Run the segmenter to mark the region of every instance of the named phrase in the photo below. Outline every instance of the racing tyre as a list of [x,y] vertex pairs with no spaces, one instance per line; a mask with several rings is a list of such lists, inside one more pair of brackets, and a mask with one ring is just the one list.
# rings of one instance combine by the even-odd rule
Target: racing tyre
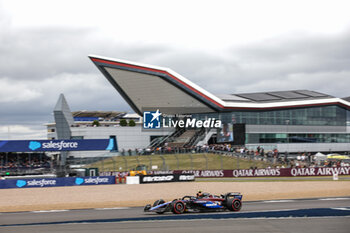
[[150,203],[149,205],[148,203],[144,208],[144,212],[150,211],[149,210],[151,207]]
[[227,202],[227,208],[232,211],[239,211],[241,209],[242,205],[242,204],[241,200],[237,199],[228,199]]
[[185,203],[183,201],[179,200],[175,201],[172,204],[172,212],[175,214],[180,214],[184,213],[185,209]]
[[165,203],[166,202],[162,199],[158,199],[160,200],[156,200],[153,205],[153,207],[154,207],[161,204]]

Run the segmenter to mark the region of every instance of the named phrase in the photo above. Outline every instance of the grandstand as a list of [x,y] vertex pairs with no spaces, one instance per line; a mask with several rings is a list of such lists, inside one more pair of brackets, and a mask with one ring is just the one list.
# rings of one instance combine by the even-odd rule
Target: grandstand
[[21,153],[15,152],[0,152],[0,177],[3,176],[29,175],[37,175],[47,173],[52,171],[53,165],[53,160],[47,154],[40,152]]

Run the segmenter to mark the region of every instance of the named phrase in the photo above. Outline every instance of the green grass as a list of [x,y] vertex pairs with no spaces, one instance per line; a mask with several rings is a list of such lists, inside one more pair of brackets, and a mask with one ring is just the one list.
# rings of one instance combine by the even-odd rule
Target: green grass
[[207,153],[209,154],[188,154],[168,155],[163,155],[127,156],[119,156],[111,157],[101,161],[87,165],[86,167],[98,167],[100,171],[128,171],[135,168],[138,164],[145,164],[150,170],[155,164],[158,168],[154,170],[203,170],[240,169],[248,169],[251,167],[265,168],[272,165],[266,162],[246,159],[238,159],[235,157]]

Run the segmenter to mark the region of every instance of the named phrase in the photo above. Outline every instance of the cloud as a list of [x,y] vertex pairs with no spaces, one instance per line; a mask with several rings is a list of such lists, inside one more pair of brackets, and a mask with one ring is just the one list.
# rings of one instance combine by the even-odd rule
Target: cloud
[[[259,83],[265,83],[271,81],[281,82],[282,80],[299,89],[312,89],[318,88],[318,90],[327,91],[336,96],[341,96],[345,94],[346,90],[337,90],[338,82],[345,81],[343,77],[350,69],[347,64],[350,59],[350,46],[348,42],[350,38],[350,32],[329,36],[324,36],[320,35],[314,36],[304,36],[296,38],[291,37],[288,39],[274,39],[269,41],[265,41],[248,47],[236,49],[232,49],[232,57],[237,60],[239,67],[239,73],[245,78],[242,81],[243,86]],[[297,83],[293,82],[295,76],[304,77]],[[272,85],[271,90],[280,87]],[[314,80],[318,76],[323,78]],[[340,95],[339,91],[344,93]],[[323,82],[321,86],[319,82]]]
[[8,78],[2,78],[4,79],[0,79],[1,92],[0,93],[0,103],[4,102],[13,103],[26,101],[31,100],[37,98],[41,96],[41,94],[35,90],[34,89],[34,88],[21,82],[19,82],[15,80],[13,81]]
[[41,127],[32,127],[21,125],[8,125],[6,126],[0,126],[0,140],[15,140],[36,139],[46,139],[46,132],[45,128]]
[[[130,60],[141,61],[155,54],[161,53],[168,48],[148,44],[127,44],[116,41],[108,37],[104,38],[99,36],[96,28],[82,28],[42,27],[38,28],[32,27],[22,29],[11,27],[6,23],[0,32],[0,109],[4,110],[0,116],[1,125],[20,125],[37,129],[36,124],[45,129],[44,123],[53,121],[52,112],[60,93],[64,93],[72,110],[105,110],[132,111],[128,105],[97,69],[88,58],[88,54],[96,54]],[[0,132],[0,138],[6,138],[8,134]],[[6,19],[0,21],[1,23],[11,21]],[[18,138],[24,138],[16,134]],[[1,14],[0,19],[4,19]]]
[[81,54],[88,51],[89,37],[89,29],[79,29],[45,28],[35,29],[30,29],[18,30],[14,29],[6,33],[1,33],[0,40],[0,67],[3,76],[14,78],[17,80],[36,79],[38,80],[61,73],[62,71],[70,73],[78,73],[85,69],[90,69],[85,65],[89,62],[86,58],[87,52],[82,57]]
[[[203,46],[196,47],[196,41],[189,41],[187,47],[177,44],[153,42],[150,38],[139,39],[137,43],[118,39],[118,36],[107,34],[95,25],[91,26],[38,26],[14,27],[9,14],[0,8],[0,87],[0,109],[3,109],[0,120],[2,126],[19,125],[42,134],[46,122],[53,121],[52,112],[60,93],[64,93],[72,110],[108,110],[131,111],[130,107],[89,60],[87,55],[92,54],[118,58],[148,64],[167,67],[172,69],[210,92],[223,94],[302,89],[314,90],[339,97],[349,96],[347,88],[350,84],[350,42],[350,32],[326,34],[308,34],[304,32],[275,36],[268,39],[222,48],[205,50]],[[36,132],[28,132],[23,129],[23,135],[34,136]],[[0,138],[6,138],[6,131],[0,131]],[[187,32],[190,40],[191,33],[197,33],[192,29]],[[219,30],[215,36],[220,37]],[[19,133],[17,137],[23,138]]]
[[168,53],[166,57],[157,59],[166,66],[174,68],[174,70],[213,93],[228,94],[252,92],[275,91],[302,89],[306,89],[318,91],[338,97],[349,96],[348,90],[343,86],[350,86],[350,68],[348,65],[350,61],[350,31],[341,33],[330,36],[328,35],[312,35],[302,34],[297,36],[293,35],[271,39],[255,43],[248,44],[244,46],[230,48],[225,51],[218,51],[217,54],[199,51],[179,51],[175,54]]
[[84,73],[78,74],[62,73],[39,81],[35,80],[10,81],[9,79],[0,79],[0,84],[4,84],[5,87],[8,86],[10,90],[4,90],[3,94],[7,101],[0,101],[0,109],[7,109],[0,116],[0,120],[14,123],[13,120],[18,120],[22,122],[33,121],[40,119],[44,123],[53,119],[48,117],[52,112],[56,102],[60,93],[64,93],[72,110],[92,109],[107,110],[124,110],[128,112],[129,108],[127,105],[116,92],[112,86],[102,77],[98,74]]
[[[345,97],[350,94],[348,92],[344,87],[344,84],[349,85],[350,70],[345,72],[335,72],[337,73],[329,72],[305,73],[295,73],[288,75],[283,79],[280,78],[276,79],[266,79],[251,83],[250,84],[242,85],[242,89],[246,92],[250,92],[269,91],[292,90],[299,90],[304,89],[315,90],[323,93],[332,95],[337,96]],[[299,84],[302,83],[302,85]]]

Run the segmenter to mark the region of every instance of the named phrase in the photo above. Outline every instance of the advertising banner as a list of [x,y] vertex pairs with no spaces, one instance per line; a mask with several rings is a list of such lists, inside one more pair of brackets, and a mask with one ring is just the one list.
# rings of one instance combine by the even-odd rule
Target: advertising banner
[[75,177],[53,178],[48,178],[26,179],[18,179],[0,180],[0,189],[13,188],[34,188],[49,187],[70,186],[93,185],[115,184],[115,176],[99,176],[97,177]]
[[350,175],[350,167],[315,167],[311,168],[277,168],[255,169],[248,169],[226,170],[175,170],[171,173],[176,174],[194,174],[195,177],[201,177],[205,178],[214,177],[286,177],[309,176],[332,176],[333,174],[342,175]]
[[195,176],[192,174],[160,174],[158,175],[150,175],[140,176],[140,183],[151,183],[170,182],[178,182],[193,181],[195,180]]
[[0,141],[0,152],[34,152],[38,151],[42,152],[47,151],[77,151],[100,150],[111,150],[115,148],[115,143],[113,139],[82,139],[78,140],[14,140]]

